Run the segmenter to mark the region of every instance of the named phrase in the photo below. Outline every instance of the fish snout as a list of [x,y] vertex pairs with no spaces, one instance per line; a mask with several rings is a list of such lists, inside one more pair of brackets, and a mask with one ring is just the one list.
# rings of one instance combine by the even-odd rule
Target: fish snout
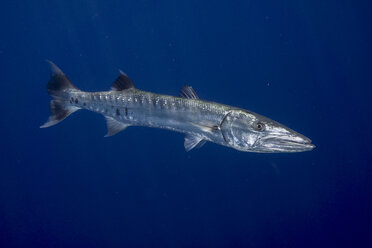
[[261,146],[262,152],[298,152],[309,151],[315,148],[315,146],[310,139],[303,135],[293,131],[286,134],[276,135],[271,135],[260,139],[258,146]]

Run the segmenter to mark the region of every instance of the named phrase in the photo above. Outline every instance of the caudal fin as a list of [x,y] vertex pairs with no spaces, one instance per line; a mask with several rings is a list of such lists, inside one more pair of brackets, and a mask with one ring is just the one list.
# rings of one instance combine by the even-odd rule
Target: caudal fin
[[57,124],[74,112],[81,108],[74,106],[69,103],[69,97],[71,92],[75,91],[79,91],[71,82],[63,72],[51,61],[47,60],[51,68],[51,77],[47,85],[47,91],[53,98],[50,103],[50,108],[51,114],[48,119],[46,123],[39,127],[44,128],[52,126]]

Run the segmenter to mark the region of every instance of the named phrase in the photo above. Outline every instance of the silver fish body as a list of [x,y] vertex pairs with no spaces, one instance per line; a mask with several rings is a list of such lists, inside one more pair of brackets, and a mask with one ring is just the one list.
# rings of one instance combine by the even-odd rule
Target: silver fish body
[[129,126],[142,126],[166,129],[186,134],[184,144],[187,151],[202,145],[207,141],[242,151],[253,152],[297,152],[310,150],[315,147],[308,138],[270,119],[249,111],[213,102],[206,101],[199,99],[194,90],[188,86],[183,86],[179,97],[157,94],[138,90],[126,74],[122,72],[113,84],[112,90],[103,92],[82,92],[74,86],[60,69],[49,61],[52,69],[52,75],[47,87],[48,91],[52,95],[51,108],[52,114],[49,119],[42,127],[47,127],[57,124],[70,114],[80,109],[85,109],[99,113],[105,116],[108,128],[107,136],[113,135],[123,130]]

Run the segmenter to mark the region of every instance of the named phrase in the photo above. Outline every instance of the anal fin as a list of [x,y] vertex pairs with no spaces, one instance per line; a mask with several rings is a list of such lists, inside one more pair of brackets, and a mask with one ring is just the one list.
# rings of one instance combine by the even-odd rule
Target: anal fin
[[184,142],[184,145],[185,149],[187,152],[191,150],[196,147],[197,148],[199,148],[204,145],[206,141],[202,136],[198,135],[186,134]]
[[105,116],[105,117],[107,124],[107,134],[103,137],[107,137],[112,136],[125,129],[129,126],[131,125],[127,124],[126,124],[116,120],[116,119],[113,118],[108,116]]

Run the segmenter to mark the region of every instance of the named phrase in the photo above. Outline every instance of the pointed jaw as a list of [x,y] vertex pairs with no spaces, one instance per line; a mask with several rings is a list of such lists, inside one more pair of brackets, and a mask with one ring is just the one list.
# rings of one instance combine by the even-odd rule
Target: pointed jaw
[[304,136],[299,134],[295,134],[288,136],[289,135],[279,136],[270,136],[264,137],[260,139],[257,145],[261,147],[262,152],[300,152],[309,151],[315,148],[315,145],[312,144],[311,140]]

